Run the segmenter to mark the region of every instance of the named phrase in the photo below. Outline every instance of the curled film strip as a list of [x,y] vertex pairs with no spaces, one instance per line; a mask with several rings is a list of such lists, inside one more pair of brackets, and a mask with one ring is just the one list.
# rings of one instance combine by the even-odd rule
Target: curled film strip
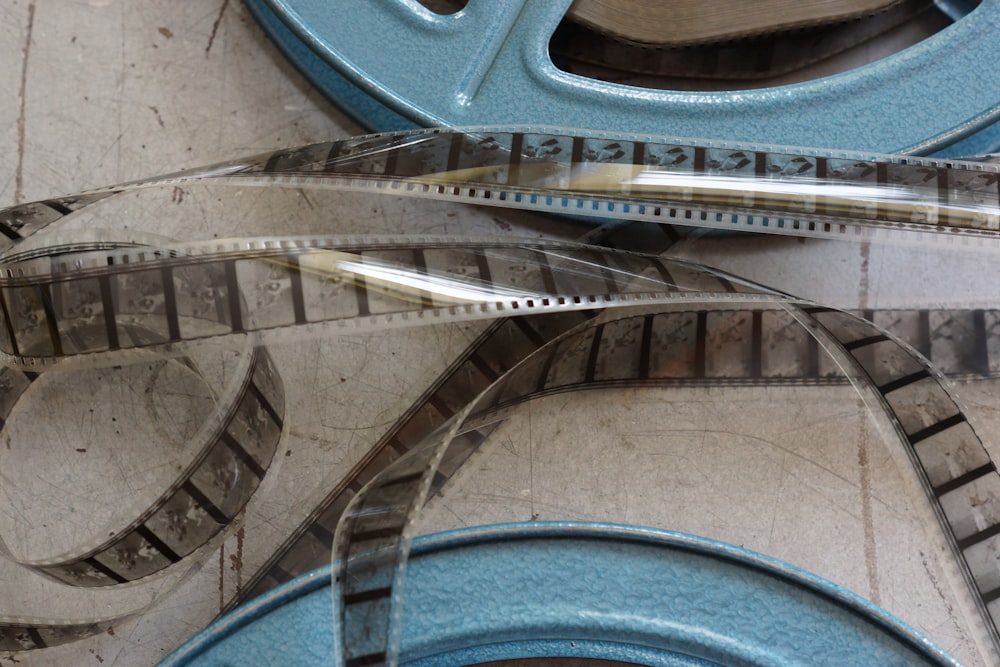
[[[259,341],[324,322],[346,322],[354,330],[372,330],[396,324],[411,325],[430,319],[490,318],[529,312],[556,312],[549,327],[552,334],[601,307],[687,300],[712,294],[770,301],[786,297],[694,265],[578,244],[535,241],[318,237],[170,244],[149,248],[127,248],[61,243],[21,252],[16,238],[27,237],[87,206],[153,182],[9,209],[4,216],[14,250],[5,255],[2,293],[9,316],[5,352],[9,364],[24,369],[63,365],[97,366],[112,364],[122,351],[147,350],[182,357],[198,349],[198,341]],[[439,187],[408,180],[419,164],[424,176],[436,174],[437,164],[412,151],[394,165],[381,162],[389,152],[363,142],[341,142],[218,169],[159,181],[166,186],[243,170],[231,180],[250,182],[246,177],[268,173],[274,182],[303,183],[280,176],[298,170],[321,186],[385,189],[453,197]],[[545,343],[521,319],[502,322],[495,330],[527,339],[527,348]],[[415,133],[429,143],[431,157],[438,154],[442,138],[433,133]],[[316,165],[335,164],[358,173],[349,179],[335,169],[317,170]],[[517,188],[508,190],[512,204],[532,204]],[[409,457],[413,473],[423,471],[427,462],[415,454]],[[444,136],[450,151],[468,136],[456,133]],[[331,534],[316,522],[307,534],[321,540]],[[339,515],[336,502],[323,510],[325,517]],[[26,647],[27,627],[18,633],[18,647]],[[401,452],[387,451],[378,462],[385,464]],[[261,413],[260,391],[249,390]],[[356,491],[365,480],[357,477],[349,481]],[[614,202],[607,201],[603,212],[615,212]],[[473,355],[483,379],[482,357]],[[365,465],[364,471],[371,476],[378,466]],[[395,136],[386,139],[391,146],[401,141]],[[491,156],[504,148],[488,147]],[[376,180],[368,172],[382,169]],[[531,164],[548,170],[545,161]],[[142,329],[146,337],[128,334]],[[271,421],[280,433],[280,419]]]
[[575,215],[642,220],[720,229],[829,237],[903,229],[915,232],[992,236],[999,224],[996,212],[1000,188],[1000,168],[991,163],[873,155],[646,137],[572,135],[541,129],[530,132],[481,131],[473,133],[434,130],[395,135],[377,135],[355,144],[312,146],[242,172],[360,173],[391,180],[388,187],[413,194]]
[[[392,326],[394,316],[409,324],[441,312],[456,317],[493,317],[496,312],[527,310],[575,310],[629,295],[617,283],[647,266],[654,274],[646,284],[676,290],[658,274],[671,275],[659,259],[565,244],[485,246],[480,243],[381,241],[334,244],[340,250],[322,250],[323,243],[304,253],[301,243],[287,243],[279,263],[272,253],[265,253],[263,279],[250,255],[229,267],[205,262],[184,266],[179,253],[171,264],[147,250],[131,256],[89,249],[73,254],[64,249],[57,258],[74,263],[76,279],[49,281],[61,268],[34,275],[42,280],[4,292],[7,312],[23,314],[26,326],[12,325],[11,351],[44,351],[33,355],[20,354],[15,361],[32,366],[39,360],[58,362],[78,355],[88,365],[108,363],[106,356],[125,350],[163,350],[178,354],[177,343],[203,340],[206,326],[213,336],[239,334],[238,341],[253,341],[245,332],[261,320],[233,307],[231,295],[272,293],[276,281],[288,291],[278,302],[284,314],[269,321],[273,328],[326,320],[373,328]],[[232,521],[256,487],[274,453],[282,425],[283,405],[278,377],[262,347],[243,357],[251,375],[240,384],[238,396],[192,464],[155,503],[109,540],[68,557],[29,563],[31,567],[73,585],[108,585],[141,579],[181,559]],[[13,618],[8,623],[9,650],[49,646],[56,642],[56,629],[44,637],[40,625]],[[242,275],[264,280],[252,288],[237,281]],[[679,263],[672,271],[681,275],[693,269]],[[76,636],[83,630],[74,626],[60,636]],[[310,259],[318,250],[325,256],[320,265]],[[207,308],[203,298],[206,286],[212,286]],[[288,260],[295,260],[295,271],[289,275]],[[588,288],[572,297],[574,286]],[[433,268],[440,263],[448,272]]]
[[[40,530],[37,526],[61,525],[56,502],[34,526],[10,526],[19,554],[7,547],[4,554],[22,567],[75,588],[107,587],[144,581],[198,551],[231,524],[259,484],[272,460],[282,425],[283,390],[267,351],[247,348],[220,361],[204,354],[155,362],[138,370],[136,365],[102,371],[38,374],[6,367],[3,371],[4,397],[6,502],[19,502],[18,473],[41,477],[45,471],[70,469],[77,479],[91,472],[96,480],[103,480],[105,509],[120,509],[133,513],[124,518],[118,513],[102,533],[99,508],[72,495],[66,502],[69,522],[77,512],[91,515],[78,532],[92,531],[88,541],[57,555],[23,557],[24,545],[32,542],[25,528],[47,547],[56,530]],[[110,443],[52,439],[47,444],[52,451],[41,451],[11,436],[17,421],[34,420],[52,399],[76,391],[110,387],[118,390],[137,375],[148,382],[147,392],[188,394],[193,391],[197,401],[181,401],[196,428],[186,429],[190,442],[158,441],[129,418],[127,402],[119,407],[120,426],[133,431]],[[17,651],[58,645],[105,629],[117,618],[97,623],[81,623],[56,617],[42,620],[9,615],[0,622],[0,651]],[[140,465],[126,468],[130,448],[141,457],[164,458],[152,479],[143,479],[153,470]],[[116,497],[112,470],[117,464],[127,490]],[[140,341],[149,333],[136,326],[123,328],[131,340]],[[129,439],[151,437],[143,449]],[[74,444],[86,445],[73,449],[76,459],[67,459],[67,449]],[[115,508],[115,500],[126,503],[124,508]],[[86,395],[80,403],[89,405]]]
[[969,249],[995,247],[996,230],[1000,229],[1000,165],[989,161],[939,159],[630,135],[606,135],[546,128],[481,128],[473,130],[437,129],[375,135],[308,146],[105,189],[8,208],[0,219],[0,233],[13,243],[78,209],[131,190],[205,180],[349,189],[425,197],[607,219],[637,220],[715,229],[841,239],[871,238],[902,243],[950,242]]
[[[407,542],[414,534],[415,509],[433,492],[444,488],[469,457],[476,454],[513,407],[541,396],[607,387],[718,386],[749,381],[757,385],[847,384],[848,376],[876,402],[919,474],[965,576],[976,592],[976,603],[994,637],[1000,591],[996,562],[998,526],[993,490],[1000,480],[987,452],[934,369],[869,321],[847,313],[809,306],[787,305],[781,307],[677,309],[649,309],[638,315],[611,313],[582,325],[545,346],[483,392],[448,425],[430,434],[425,442],[380,475],[347,508],[337,541],[338,595],[347,665],[396,661],[400,628],[392,626],[398,618]],[[845,377],[838,362],[847,362]]]
[[[370,328],[390,326],[396,316],[406,325],[408,312],[418,321],[427,313],[482,318],[507,310],[574,310],[630,295],[623,279],[634,281],[644,268],[653,275],[643,284],[667,290],[680,289],[664,278],[689,275],[693,269],[681,262],[669,269],[657,258],[565,243],[455,241],[381,238],[375,239],[261,241],[262,255],[251,252],[227,267],[214,263],[211,252],[198,261],[190,250],[97,248],[90,244],[50,247],[47,255],[34,250],[8,255],[8,265],[18,269],[3,302],[12,315],[9,341],[15,365],[43,367],[103,366],[124,353],[158,350],[173,354],[194,350],[191,343],[224,335],[244,344],[260,342],[246,333],[265,323],[273,329],[325,320]],[[138,568],[137,579],[187,555],[154,532],[163,517],[192,509],[184,505],[199,488],[189,482],[204,475],[198,470],[178,478],[158,501],[131,524],[131,532],[69,559],[31,565],[71,583],[123,583],[129,580],[105,562],[110,557]],[[244,387],[234,421],[247,432],[242,436],[267,442],[266,459],[272,457],[281,427],[281,405],[266,388],[276,376],[269,362],[264,373]],[[56,626],[15,619],[8,622],[11,650],[55,645]],[[267,461],[257,461],[257,466],[230,476],[240,480],[238,502],[201,502],[210,519],[239,509],[256,486]],[[227,428],[200,454],[208,471],[218,467],[220,452],[235,454],[238,462],[254,462],[236,436],[240,429]],[[103,626],[88,623],[68,626],[60,636],[71,637]],[[545,294],[574,294],[575,289],[581,296],[547,298]],[[190,529],[193,538],[206,536]],[[259,308],[248,312],[247,302]]]

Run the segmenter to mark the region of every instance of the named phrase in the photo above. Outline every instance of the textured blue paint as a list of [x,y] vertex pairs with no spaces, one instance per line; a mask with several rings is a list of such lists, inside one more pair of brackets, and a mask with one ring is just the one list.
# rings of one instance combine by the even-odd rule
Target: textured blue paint
[[[727,664],[796,665],[813,664],[956,665],[935,646],[880,610],[843,589],[780,562],[721,543],[665,531],[598,524],[562,523],[528,523],[477,528],[421,538],[414,542],[403,598],[401,656],[412,665],[457,665],[502,658],[542,656],[593,657],[669,667],[702,667],[708,662]],[[209,628],[165,661],[164,665],[325,664],[334,649],[328,567],[295,581],[251,603]]]
[[[572,0],[472,0],[465,10],[449,16],[435,15],[412,0],[357,2],[321,0],[250,0],[249,5],[272,8],[264,25],[289,52],[297,39],[317,58],[292,58],[307,72],[328,95],[341,100],[348,82],[358,89],[345,97],[355,107],[360,94],[371,99],[355,116],[372,129],[397,129],[376,107],[382,106],[420,125],[537,124],[870,151],[957,154],[943,149],[962,140],[958,153],[983,153],[997,146],[999,131],[972,138],[1000,116],[1000,0],[987,0],[955,24],[908,49],[864,67],[814,81],[768,89],[718,92],[654,91],[591,80],[559,71],[548,57],[549,37]],[[337,70],[342,79],[329,79],[329,69]]]

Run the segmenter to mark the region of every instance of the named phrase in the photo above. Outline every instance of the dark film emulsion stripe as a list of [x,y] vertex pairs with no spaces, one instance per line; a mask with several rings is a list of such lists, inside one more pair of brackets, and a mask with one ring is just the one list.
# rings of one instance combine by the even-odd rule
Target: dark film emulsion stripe
[[[236,271],[236,260],[228,260],[223,263],[228,310],[228,318],[230,322],[231,329],[233,333],[241,333],[245,332],[243,320],[243,309],[241,305],[241,293]],[[221,316],[220,321],[226,321]]]
[[[958,489],[997,471],[995,464],[991,462],[976,468],[968,471],[956,477],[933,488],[933,491],[936,496],[940,497]],[[918,441],[911,441],[913,445],[920,441]]]
[[173,342],[180,341],[181,339],[179,320],[179,315],[172,268],[168,265],[164,265],[161,269],[161,276],[163,291],[165,315],[168,331],[169,340]]
[[113,351],[120,349],[120,344],[112,291],[110,275],[100,275],[98,279],[104,324],[108,343],[108,349]]
[[257,479],[263,479],[266,471],[232,435],[227,432],[223,432],[219,435],[221,439],[235,457],[238,458]]
[[212,520],[221,525],[228,525],[230,519],[206,496],[189,480],[183,483],[181,488],[194,500],[201,509],[205,511]]
[[172,563],[176,563],[180,561],[182,557],[178,554],[165,543],[150,529],[144,525],[136,527],[135,532],[141,536],[146,542]]
[[122,584],[130,582],[128,579],[112,569],[93,558],[89,558],[84,561],[86,564],[104,575],[116,583]]

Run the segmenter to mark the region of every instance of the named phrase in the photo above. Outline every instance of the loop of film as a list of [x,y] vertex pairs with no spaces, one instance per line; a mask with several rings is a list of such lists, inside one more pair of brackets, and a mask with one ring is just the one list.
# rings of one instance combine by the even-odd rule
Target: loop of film
[[[197,563],[225,530],[232,525],[261,482],[271,464],[283,426],[284,394],[281,380],[266,349],[249,345],[235,352],[235,363],[212,389],[218,406],[207,415],[194,437],[194,453],[173,479],[147,507],[139,507],[133,520],[66,553],[30,560],[15,557],[0,540],[0,552],[30,571],[67,586],[78,588],[97,588],[129,585],[155,576],[173,566],[185,567]],[[0,620],[0,651],[14,651],[59,645],[106,630],[123,619],[118,616],[84,621],[52,617],[43,619],[12,615],[8,611]],[[3,424],[7,422],[19,399],[43,378],[40,374],[7,367],[0,370],[0,384],[3,388]],[[178,364],[203,378],[197,353],[164,362]],[[133,340],[140,341],[150,332],[130,325],[124,332]],[[15,445],[13,456],[25,456]]]
[[[21,394],[45,370],[61,373],[93,370],[110,364],[164,357],[192,368],[206,341],[239,350],[239,363],[205,431],[205,441],[184,473],[168,483],[164,492],[125,527],[60,556],[19,562],[34,571],[76,588],[138,583],[174,564],[196,560],[210,540],[231,525],[268,470],[282,430],[284,405],[280,378],[258,336],[272,331],[279,340],[289,327],[345,322],[340,331],[372,330],[444,320],[492,318],[504,313],[560,311],[569,312],[623,302],[687,298],[738,291],[782,297],[761,287],[686,263],[581,244],[491,239],[335,238],[265,239],[239,242],[243,259],[217,259],[233,243],[136,250],[83,244],[51,246],[51,256],[37,250],[7,255],[8,266],[19,266],[2,293],[8,319],[8,373],[20,382],[11,382],[4,404],[12,411]],[[87,622],[8,616],[3,623],[4,651],[52,647],[101,630],[121,617]]]
[[[344,664],[394,664],[399,658],[397,617],[402,604],[399,588],[415,517],[424,502],[456,475],[513,406],[546,394],[616,387],[685,386],[854,384],[862,395],[874,397],[874,407],[897,436],[929,498],[961,577],[970,587],[980,631],[996,646],[1000,604],[1000,576],[995,563],[1000,547],[1000,504],[995,500],[1000,481],[995,464],[963,412],[949,392],[941,372],[884,329],[856,314],[805,304],[741,305],[737,297],[733,303],[698,310],[651,308],[636,316],[628,310],[603,314],[585,313],[555,329],[565,332],[552,338],[534,330],[531,322],[506,322],[471,348],[464,362],[425,400],[422,412],[438,417],[424,420],[426,436],[420,443],[407,448],[398,434],[412,434],[417,415],[410,416],[382,443],[400,457],[358,492],[358,482],[373,476],[372,463],[355,471],[356,477],[341,488],[297,538],[301,541],[314,540],[322,531],[337,530],[334,563]],[[936,318],[963,318],[983,343],[988,338],[984,312],[891,311],[866,313],[873,319],[895,322],[920,345],[928,345],[925,323]],[[492,367],[488,351],[500,345],[495,341],[530,335],[546,342],[503,376],[484,376],[479,369]],[[938,350],[938,356],[951,357],[949,373],[982,377],[995,374],[996,361]],[[282,582],[296,561],[291,543],[261,576]],[[453,398],[480,389],[478,399],[464,406]]]
[[[577,360],[552,342],[575,327],[591,332],[591,351],[580,382],[550,387],[547,374],[504,398],[508,403],[541,391],[585,388],[604,379],[597,366],[619,367],[600,347],[607,324],[589,330],[587,322],[606,308],[673,306],[693,301],[742,304],[749,362],[738,368],[715,362],[710,341],[726,309],[645,315],[627,325],[638,331],[636,355],[613,382],[744,383],[835,382],[814,351],[823,334],[843,348],[909,446],[964,580],[969,583],[986,634],[995,642],[1000,576],[986,564],[1000,530],[1000,512],[973,504],[975,492],[999,482],[993,462],[935,373],[878,328],[836,311],[818,310],[782,294],[698,265],[657,257],[675,238],[664,222],[818,236],[882,233],[906,241],[905,229],[970,236],[991,247],[998,224],[998,166],[983,162],[793,152],[716,143],[680,144],[652,138],[480,131],[421,131],[333,142],[77,195],[17,206],[0,212],[0,232],[9,243],[0,260],[0,351],[6,364],[3,403],[8,413],[42,371],[70,369],[75,372],[164,356],[196,368],[198,352],[214,345],[245,350],[190,465],[110,540],[97,538],[72,552],[23,565],[72,586],[131,585],[175,565],[197,561],[201,549],[233,522],[268,470],[284,424],[280,374],[261,344],[290,338],[469,319],[497,320],[330,494],[244,590],[247,598],[329,559],[338,521],[351,504],[336,541],[345,568],[340,592],[347,638],[363,627],[368,641],[345,643],[348,661],[394,660],[392,583],[405,567],[407,527],[427,495],[446,481],[483,439],[488,423],[458,433],[464,411],[481,420],[496,392],[531,363],[507,373],[518,358],[545,359],[546,372]],[[243,184],[309,186],[379,191],[653,223],[661,241],[636,253],[620,230],[584,243],[447,238],[296,237],[168,244],[150,247],[65,241],[19,253],[20,242],[91,206],[132,190],[208,180]],[[954,351],[951,373],[990,377],[994,311],[891,313],[904,329],[916,320],[916,347],[933,358],[929,340],[918,338],[933,318],[971,319],[977,354]],[[45,648],[102,630],[109,619],[62,620],[9,616],[0,622],[0,652]],[[652,372],[657,326],[689,331],[677,373],[660,379]],[[768,333],[787,326],[787,314],[793,311],[819,332],[787,347],[789,358],[764,351]],[[961,471],[945,470],[937,458],[944,452],[956,452],[976,465]],[[869,360],[884,358],[902,371],[882,377]],[[911,402],[935,405],[933,413],[901,414]],[[373,509],[384,510],[385,525],[358,522]],[[374,564],[362,556],[373,549],[381,556]],[[617,232],[627,248],[615,249]]]

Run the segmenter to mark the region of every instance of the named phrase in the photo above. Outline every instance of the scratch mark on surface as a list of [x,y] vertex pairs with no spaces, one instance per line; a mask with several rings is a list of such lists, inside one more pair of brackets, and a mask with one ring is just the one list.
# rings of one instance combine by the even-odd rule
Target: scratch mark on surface
[[527,410],[527,422],[529,453],[529,490],[530,520],[534,521],[539,519],[539,514],[535,512],[534,475],[533,465],[535,452],[534,441],[532,435],[532,422],[531,424],[532,411],[529,403]]
[[212,47],[224,13],[228,6],[230,0],[223,0],[223,2],[219,12],[213,24],[211,32],[205,51],[207,55]]
[[861,244],[860,249],[861,263],[860,268],[859,297],[859,308],[862,310],[868,309],[870,284],[870,271],[871,245],[869,240],[864,240]]
[[225,545],[224,543],[220,545],[219,554],[219,584],[218,588],[219,594],[219,608],[221,614],[225,606],[224,585],[225,559]]
[[121,74],[120,93],[117,106],[117,133],[118,137],[113,145],[116,150],[115,172],[116,180],[120,180],[122,160],[122,146],[121,139],[124,133],[123,129],[124,101],[126,97],[126,88],[128,77],[128,69],[126,65],[126,48],[127,28],[126,16],[127,6],[123,2],[119,14],[121,35],[119,48],[120,54]]
[[35,11],[35,1],[31,1],[28,6],[28,16],[25,41],[22,51],[22,66],[19,87],[19,106],[17,122],[18,151],[17,164],[15,175],[15,184],[14,203],[18,204],[23,202],[25,198],[24,193],[23,170],[25,147],[26,93],[28,58],[32,39]]
[[781,500],[786,478],[786,465],[787,455],[781,458],[781,465],[779,475],[779,481],[772,508],[772,516],[767,545],[773,545],[775,529],[777,523],[778,511],[781,505]]
[[158,107],[152,105],[148,105],[147,108],[153,112],[158,123],[161,128],[165,128],[165,124],[159,111]]
[[877,565],[877,558],[872,507],[871,473],[868,448],[868,431],[865,418],[862,417],[859,424],[858,445],[858,460],[860,471],[860,487],[862,520],[864,535],[864,557],[869,590],[869,599],[876,605],[880,604],[879,580]]
[[244,527],[240,527],[236,532],[237,550],[235,555],[230,555],[231,568],[236,574],[236,596],[240,593],[242,586],[243,549],[245,533]]
[[[304,189],[300,188],[297,191],[309,207],[311,210],[315,210],[315,206],[311,199],[308,196],[307,192]],[[341,378],[341,381],[344,381],[344,378]]]

